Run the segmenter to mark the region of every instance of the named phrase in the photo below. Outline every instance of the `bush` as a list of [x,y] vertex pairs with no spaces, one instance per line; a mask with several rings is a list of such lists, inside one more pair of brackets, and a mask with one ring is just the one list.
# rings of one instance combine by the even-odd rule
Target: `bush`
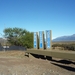
[[61,47],[65,49],[63,50],[70,50],[75,51],[75,44],[53,44],[52,46],[53,48],[57,47]]

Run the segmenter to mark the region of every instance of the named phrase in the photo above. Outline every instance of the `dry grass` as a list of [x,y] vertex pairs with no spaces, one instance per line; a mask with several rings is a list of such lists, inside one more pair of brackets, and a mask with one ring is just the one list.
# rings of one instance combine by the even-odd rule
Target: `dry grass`
[[54,44],[75,44],[75,41],[61,41],[57,42],[52,42],[52,46]]

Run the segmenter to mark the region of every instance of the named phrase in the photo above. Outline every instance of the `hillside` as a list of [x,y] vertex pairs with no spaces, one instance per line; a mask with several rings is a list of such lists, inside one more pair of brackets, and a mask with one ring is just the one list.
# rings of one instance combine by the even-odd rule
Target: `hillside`
[[68,36],[64,36],[58,37],[52,40],[55,41],[75,41],[75,34]]

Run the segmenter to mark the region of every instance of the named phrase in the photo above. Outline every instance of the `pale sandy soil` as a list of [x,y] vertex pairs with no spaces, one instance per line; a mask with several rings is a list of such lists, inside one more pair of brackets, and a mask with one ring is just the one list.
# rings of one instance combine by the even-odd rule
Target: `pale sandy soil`
[[61,61],[63,60],[60,61],[57,59],[50,61],[52,60],[46,60],[39,58],[34,58],[34,57],[30,55],[30,57],[26,57],[25,54],[25,52],[21,51],[9,51],[5,52],[0,52],[0,75],[75,75],[75,62],[73,61],[67,62],[69,61]]

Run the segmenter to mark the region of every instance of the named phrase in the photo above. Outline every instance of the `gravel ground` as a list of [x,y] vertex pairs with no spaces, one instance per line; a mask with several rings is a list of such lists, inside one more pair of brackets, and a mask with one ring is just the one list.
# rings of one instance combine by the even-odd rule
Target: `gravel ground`
[[50,61],[52,60],[47,60],[39,58],[36,58],[31,55],[30,56],[29,58],[23,55],[25,55],[25,52],[17,51],[10,51],[8,52],[0,52],[0,75],[75,75],[75,62],[74,61],[70,61],[58,60],[59,59],[54,60]]

